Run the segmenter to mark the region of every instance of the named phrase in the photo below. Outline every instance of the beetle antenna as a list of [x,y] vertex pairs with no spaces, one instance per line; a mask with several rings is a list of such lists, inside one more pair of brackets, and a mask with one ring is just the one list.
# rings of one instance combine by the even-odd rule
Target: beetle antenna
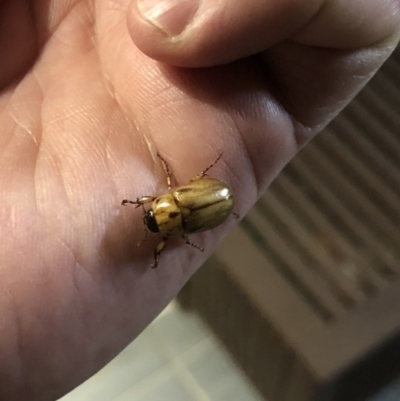
[[170,189],[172,188],[171,184],[171,180],[173,173],[170,171],[169,166],[165,159],[157,152],[157,155],[160,159],[162,161],[163,167],[167,177],[167,181],[168,189]]
[[223,152],[221,152],[218,156],[216,160],[209,166],[194,178],[192,181],[198,179],[202,178],[207,175],[207,173],[211,168],[217,164],[217,163],[221,158],[223,154]]

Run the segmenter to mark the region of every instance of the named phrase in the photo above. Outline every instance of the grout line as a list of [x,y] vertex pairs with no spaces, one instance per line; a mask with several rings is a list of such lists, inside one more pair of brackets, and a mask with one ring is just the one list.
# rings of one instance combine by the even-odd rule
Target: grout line
[[204,390],[199,384],[195,378],[187,368],[184,362],[181,361],[178,357],[172,367],[172,368],[182,386],[187,390],[189,394],[193,395],[194,399],[197,401],[211,401],[210,397],[207,394]]
[[[188,365],[194,361],[201,355],[215,347],[219,348],[218,340],[211,334],[204,338],[187,350],[182,353],[177,353],[168,343],[156,329],[149,326],[146,330],[146,336],[154,351],[165,358],[167,362],[162,366],[154,370],[152,374],[135,383],[130,387],[117,396],[112,399],[112,401],[127,400],[134,401],[146,395],[152,389],[167,381],[171,378],[177,379],[180,385],[193,397],[193,401],[212,401],[201,385],[197,381],[195,377],[188,368]],[[179,308],[175,301],[162,312],[168,314],[177,312]],[[204,327],[204,332],[209,333],[206,327]]]
[[192,359],[209,346],[207,339],[202,340],[201,342],[185,352],[180,357],[176,355],[175,351],[166,342],[159,338],[160,336],[155,332],[149,332],[150,336],[155,340],[155,344],[159,347],[161,353],[169,359],[171,359],[170,367],[182,386],[192,395],[196,401],[212,401],[188,369],[186,364],[183,361],[183,357],[187,360],[191,360]]
[[148,392],[149,388],[153,388],[161,384],[166,381],[170,375],[169,369],[169,364],[168,364],[155,370],[152,374],[136,383],[132,386],[127,389],[117,396],[113,398],[112,397],[112,401],[117,401],[121,399],[130,393],[134,389],[135,392],[130,400],[133,401],[144,395]]
[[[131,392],[134,387],[135,393],[132,397],[131,401],[134,401],[137,397],[142,396],[148,392],[149,388],[153,388],[167,380],[167,375],[171,372],[176,373],[174,366],[178,357],[174,351],[161,349],[160,343],[166,343],[162,338],[160,342],[158,338],[154,342],[154,339],[160,335],[153,333],[149,330],[146,335],[149,336],[150,332],[152,338],[149,338],[150,342],[156,345],[153,347],[160,351],[159,353],[166,357],[168,361],[166,364],[158,368],[150,375],[144,379],[140,380],[120,394],[112,399],[112,401],[117,401],[129,392]],[[189,362],[195,359],[200,354],[204,352],[210,345],[206,339],[203,340],[182,354],[182,357]],[[209,398],[203,398],[195,401],[210,401]],[[182,360],[179,364],[183,364]]]
[[[210,343],[210,339],[209,338],[205,338],[200,341],[200,342],[184,352],[180,355],[175,355],[176,358],[178,358],[187,363],[191,362],[200,355],[206,351],[210,349],[211,349],[214,344]],[[175,352],[170,350],[172,348],[168,345],[166,346],[170,349],[169,351],[174,353],[175,354]]]

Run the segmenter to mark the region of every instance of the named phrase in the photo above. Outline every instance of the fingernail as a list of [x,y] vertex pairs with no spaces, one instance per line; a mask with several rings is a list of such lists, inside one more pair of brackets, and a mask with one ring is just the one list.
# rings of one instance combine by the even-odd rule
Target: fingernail
[[192,20],[199,6],[199,0],[138,0],[138,8],[143,17],[165,32],[168,36],[176,36],[183,32],[187,26]]

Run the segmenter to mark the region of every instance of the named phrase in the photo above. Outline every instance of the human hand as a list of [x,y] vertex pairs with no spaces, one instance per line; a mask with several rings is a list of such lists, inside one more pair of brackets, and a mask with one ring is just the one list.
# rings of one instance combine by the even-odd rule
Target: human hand
[[[1,349],[0,400],[54,400],[93,374],[129,343],[164,307],[212,251],[222,236],[234,225],[235,219],[192,239],[207,249],[203,254],[177,240],[162,254],[158,269],[151,270],[153,249],[159,239],[155,234],[142,248],[135,247],[143,231],[141,212],[119,206],[122,199],[163,193],[166,189],[165,176],[155,152],[159,151],[169,162],[177,182],[184,183],[213,161],[220,150],[224,157],[210,174],[227,182],[236,191],[236,211],[243,215],[294,154],[341,110],[374,73],[393,50],[399,36],[399,2],[395,0],[319,0],[236,0],[203,0],[191,25],[179,36],[170,37],[140,16],[135,1],[119,0],[62,0],[54,1],[0,0],[0,78],[1,182],[0,199]],[[168,32],[175,33],[184,29],[185,17],[197,11],[185,0]],[[206,69],[185,69],[181,67],[213,67]]]

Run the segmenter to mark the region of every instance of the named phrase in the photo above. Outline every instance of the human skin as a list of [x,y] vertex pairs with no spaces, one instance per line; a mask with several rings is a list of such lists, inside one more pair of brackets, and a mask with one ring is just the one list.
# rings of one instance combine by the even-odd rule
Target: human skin
[[[221,150],[224,156],[209,174],[230,184],[236,195],[235,211],[243,217],[288,161],[348,103],[393,51],[399,36],[400,4],[398,0],[235,0],[203,0],[198,9],[189,4],[164,15],[162,22],[145,19],[135,1],[119,0],[0,0],[0,279],[0,400],[54,401],[95,373],[137,336],[167,304],[237,222],[234,218],[212,231],[190,237],[192,241],[206,248],[204,254],[178,240],[170,240],[156,270],[151,269],[154,248],[160,238],[153,234],[140,249],[135,245],[143,236],[142,212],[131,207],[121,207],[122,199],[163,193],[166,189],[165,175],[156,154],[157,150],[168,160],[177,183],[184,183],[209,165]],[[185,31],[185,17],[195,16]]]

